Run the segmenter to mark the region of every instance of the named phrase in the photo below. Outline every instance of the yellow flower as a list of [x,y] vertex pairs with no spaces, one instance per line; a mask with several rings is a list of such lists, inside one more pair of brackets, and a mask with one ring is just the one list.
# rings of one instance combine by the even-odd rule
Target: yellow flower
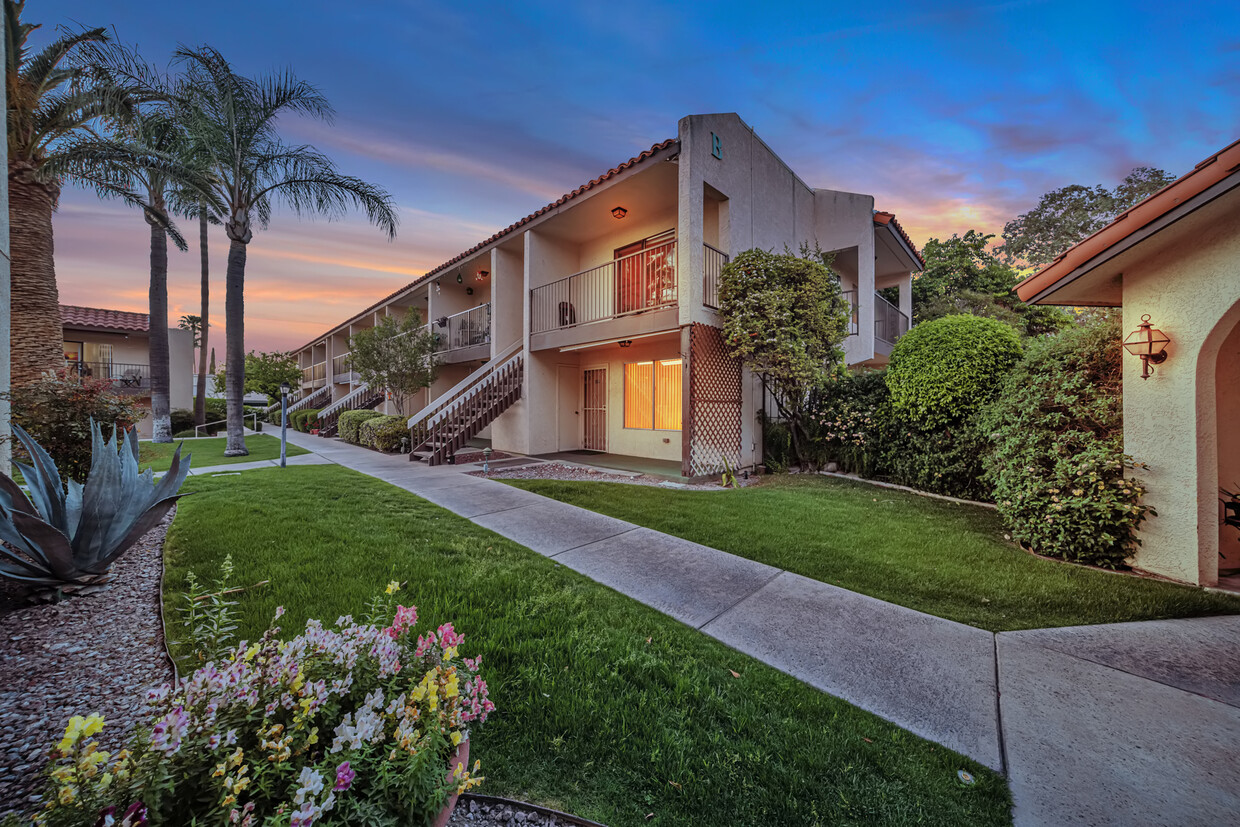
[[243,762],[244,754],[242,748],[238,747],[232,755],[228,759],[228,765],[234,767],[239,765]]
[[385,590],[387,595],[391,595],[399,591],[401,587],[399,581],[390,581]]
[[253,660],[260,650],[259,645],[255,644],[248,648],[244,655],[244,660],[248,662]]
[[99,789],[107,789],[110,785],[113,779],[112,773],[105,773],[101,777],[98,785]]
[[462,740],[461,734],[454,730],[451,734],[451,741],[454,747],[459,745]]
[[58,797],[61,804],[66,806],[73,803],[76,798],[77,792],[77,787],[72,785],[61,787]]

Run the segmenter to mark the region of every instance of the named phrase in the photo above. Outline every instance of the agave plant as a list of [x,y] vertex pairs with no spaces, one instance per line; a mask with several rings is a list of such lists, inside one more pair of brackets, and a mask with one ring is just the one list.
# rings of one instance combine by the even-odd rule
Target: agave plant
[[129,430],[120,439],[114,426],[112,438],[105,442],[100,425],[91,420],[92,462],[85,486],[69,478],[64,485],[52,457],[17,423],[11,427],[30,455],[32,465],[16,464],[29,490],[29,498],[11,478],[0,473],[0,571],[0,576],[35,586],[74,589],[107,581],[111,564],[163,518],[179,498],[179,490],[190,468],[190,455],[181,460],[179,445],[166,475],[156,484],[153,471],[138,472],[139,445],[135,431]]

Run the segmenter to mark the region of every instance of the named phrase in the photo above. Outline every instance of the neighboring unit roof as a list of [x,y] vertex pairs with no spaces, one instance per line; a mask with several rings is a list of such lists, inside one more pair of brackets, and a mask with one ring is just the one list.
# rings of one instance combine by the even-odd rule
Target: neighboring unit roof
[[[1047,266],[1018,283],[1014,288],[1022,301],[1040,301],[1075,277],[1084,274],[1076,272],[1091,261],[1240,170],[1240,139],[1199,163],[1187,174],[1174,181],[1115,218],[1111,223],[1067,250]],[[1170,216],[1170,221],[1179,216]]]
[[896,219],[895,214],[883,211],[875,210],[873,216],[874,224],[893,227],[906,244],[924,270],[925,265],[925,261],[917,247]]
[[654,145],[649,149],[612,168],[598,177],[563,195],[558,199],[503,229],[444,263],[433,268],[421,276],[356,314],[340,324],[334,326],[301,347],[293,350],[294,353],[312,345],[358,318],[377,309],[409,289],[455,265],[542,215],[561,206],[624,171],[677,143],[677,139],[670,138]]
[[62,327],[80,327],[97,329],[147,332],[149,328],[148,314],[116,310],[67,305],[60,305]]

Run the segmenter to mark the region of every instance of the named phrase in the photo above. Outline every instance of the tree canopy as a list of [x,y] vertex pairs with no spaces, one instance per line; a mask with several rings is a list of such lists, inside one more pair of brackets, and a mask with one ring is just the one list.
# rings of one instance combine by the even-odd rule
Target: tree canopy
[[[279,399],[281,383],[287,382],[296,388],[301,378],[301,370],[296,360],[290,354],[281,352],[258,352],[251,350],[245,357],[245,393],[260,393],[265,395],[272,404]],[[214,378],[216,393],[225,393],[226,383],[226,371],[218,371]]]
[[405,415],[404,402],[408,396],[431,384],[437,375],[439,365],[434,355],[438,340],[436,334],[424,328],[416,311],[409,311],[404,317],[384,316],[375,327],[355,332],[349,339],[350,354],[348,358],[351,369],[359,374],[360,379],[373,388],[381,388],[388,391],[398,414]]
[[1174,180],[1173,176],[1158,168],[1136,167],[1112,191],[1100,185],[1089,187],[1074,184],[1045,193],[1035,207],[1005,225],[1003,233],[1004,244],[998,249],[1006,262],[1024,267],[1039,267],[1050,263],[1064,251],[1103,227],[1121,213]]
[[790,253],[777,254],[756,249],[742,252],[722,269],[720,291],[720,312],[723,318],[723,338],[732,355],[740,359],[751,371],[758,374],[791,429],[793,453],[803,465],[807,459],[807,433],[804,421],[811,396],[839,367],[843,359],[842,343],[848,334],[850,308],[840,289],[839,277],[831,269],[831,256],[803,247],[799,257]]

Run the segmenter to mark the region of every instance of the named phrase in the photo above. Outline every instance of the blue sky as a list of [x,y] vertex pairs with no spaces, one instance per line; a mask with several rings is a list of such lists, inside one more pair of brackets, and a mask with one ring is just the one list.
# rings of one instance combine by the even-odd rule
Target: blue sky
[[[1134,165],[1154,165],[1178,174],[1240,136],[1240,7],[1233,3],[1071,3],[1067,2],[830,4],[826,3],[535,3],[293,2],[52,2],[29,0],[25,15],[31,22],[107,25],[151,60],[163,62],[178,44],[212,44],[248,75],[286,67],[319,86],[338,110],[333,125],[291,120],[284,125],[289,140],[313,143],[347,172],[380,183],[395,196],[403,223],[394,244],[356,218],[330,224],[278,214],[251,245],[247,278],[247,344],[262,349],[294,347],[425,271],[657,141],[674,136],[678,117],[697,112],[736,111],[811,185],[873,193],[880,208],[895,211],[916,242],[973,228],[995,232],[1048,190],[1071,183],[1114,185]],[[149,235],[137,212],[67,189],[54,224],[62,302],[140,310],[145,309]],[[197,312],[197,255],[174,253],[170,268],[171,314]],[[215,308],[223,311],[223,234],[213,240]]]

